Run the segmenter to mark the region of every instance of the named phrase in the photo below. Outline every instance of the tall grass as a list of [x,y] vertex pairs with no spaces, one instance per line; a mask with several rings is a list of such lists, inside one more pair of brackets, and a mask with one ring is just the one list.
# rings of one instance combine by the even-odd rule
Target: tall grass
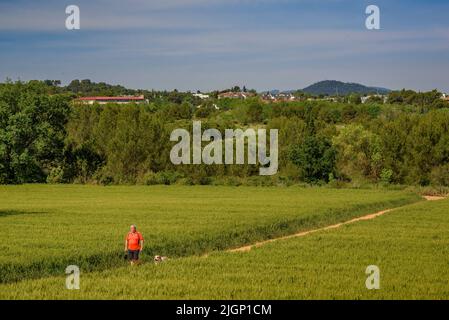
[[[126,267],[81,275],[81,290],[64,290],[65,276],[60,276],[0,285],[0,298],[7,299],[217,299],[449,299],[449,218],[448,214],[449,200],[434,202],[423,202],[410,205],[369,221],[361,221],[341,228],[319,232],[303,237],[277,241],[249,251],[235,253],[217,252],[204,257],[193,256],[169,261],[160,265],[146,264],[137,268]],[[380,290],[367,290],[365,283],[367,276],[364,271],[368,265],[377,265],[380,270]]]
[[137,224],[146,239],[143,260],[149,260],[156,254],[178,257],[197,255],[234,247],[338,222],[386,208],[398,206],[420,200],[418,196],[400,191],[362,190],[336,190],[325,188],[309,188],[203,187],[162,186],[146,187],[116,187],[27,185],[29,186],[0,187],[0,212],[17,211],[31,213],[0,217],[2,251],[0,253],[0,283],[16,282],[21,280],[63,274],[67,265],[76,264],[85,272],[98,271],[123,266],[123,239],[130,224]]

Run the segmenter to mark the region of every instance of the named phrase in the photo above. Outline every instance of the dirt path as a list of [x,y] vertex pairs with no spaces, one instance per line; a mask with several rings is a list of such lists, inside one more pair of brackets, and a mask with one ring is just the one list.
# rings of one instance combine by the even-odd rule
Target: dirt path
[[[265,244],[280,240],[306,236],[307,235],[321,231],[329,230],[341,227],[341,226],[349,224],[360,221],[370,220],[387,213],[402,207],[398,207],[396,208],[388,209],[371,214],[360,217],[333,225],[307,231],[305,231],[290,235],[263,241],[253,244],[233,249],[228,250],[228,252],[246,252],[252,249],[252,248],[259,247]],[[445,199],[445,197],[429,196],[424,196],[425,199],[429,201],[435,201]]]
[[429,201],[436,201],[445,199],[445,197],[439,196],[424,196],[425,199]]

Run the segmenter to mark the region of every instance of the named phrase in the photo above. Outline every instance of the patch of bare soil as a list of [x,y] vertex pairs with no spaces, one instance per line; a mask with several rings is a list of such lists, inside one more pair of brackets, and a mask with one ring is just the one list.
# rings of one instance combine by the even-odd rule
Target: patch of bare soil
[[445,199],[447,197],[439,196],[424,196],[425,199],[429,201],[436,201]]

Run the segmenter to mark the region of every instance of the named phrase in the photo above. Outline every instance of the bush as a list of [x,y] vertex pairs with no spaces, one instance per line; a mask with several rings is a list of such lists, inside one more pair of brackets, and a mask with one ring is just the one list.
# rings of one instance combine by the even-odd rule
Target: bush
[[143,177],[140,180],[139,178],[141,184],[148,185],[155,185],[159,184],[158,178],[156,174],[154,172],[150,171],[150,172],[145,173]]
[[224,177],[222,181],[223,181],[223,185],[230,186],[241,186],[242,184],[242,179],[234,176],[226,176],[228,177]]
[[163,171],[155,173],[151,171],[146,173],[143,177],[140,182],[141,183],[145,185],[170,185],[175,183],[182,177],[179,173],[171,171]]
[[[104,167],[95,172],[93,175],[91,180],[89,180],[90,182],[105,186],[114,184],[115,182],[114,177],[109,174]],[[86,183],[89,181],[81,181],[77,180],[82,183]]]
[[431,183],[432,185],[443,186],[449,186],[449,164],[446,164],[433,168],[431,172]]
[[173,171],[162,171],[157,174],[159,177],[161,184],[170,185],[176,183],[178,179],[182,178],[181,174]]
[[192,179],[187,177],[188,178],[182,178],[177,180],[176,184],[181,185],[187,186],[191,186],[195,184],[193,183]]
[[47,177],[46,182],[49,184],[56,184],[63,183],[65,182],[64,177],[64,171],[61,166],[59,166],[51,169],[49,174]]
[[393,174],[393,171],[390,169],[382,169],[381,173],[380,174],[380,179],[382,183],[387,184],[391,183],[392,178]]
[[113,177],[109,175],[105,175],[104,177],[103,175],[99,181],[100,184],[105,186],[114,184],[114,179]]
[[424,187],[416,186],[410,186],[405,189],[405,190],[410,192],[414,192],[420,194],[424,196],[448,196],[449,194],[449,187],[439,186],[428,186]]

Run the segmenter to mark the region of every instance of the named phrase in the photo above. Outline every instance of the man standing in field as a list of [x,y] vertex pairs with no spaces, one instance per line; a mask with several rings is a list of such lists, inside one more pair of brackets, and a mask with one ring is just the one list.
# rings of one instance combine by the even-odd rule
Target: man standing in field
[[131,225],[130,230],[130,231],[125,238],[125,250],[128,254],[128,259],[130,260],[130,264],[133,265],[138,262],[140,253],[143,249],[144,239],[140,232],[137,232],[137,229],[135,225]]

